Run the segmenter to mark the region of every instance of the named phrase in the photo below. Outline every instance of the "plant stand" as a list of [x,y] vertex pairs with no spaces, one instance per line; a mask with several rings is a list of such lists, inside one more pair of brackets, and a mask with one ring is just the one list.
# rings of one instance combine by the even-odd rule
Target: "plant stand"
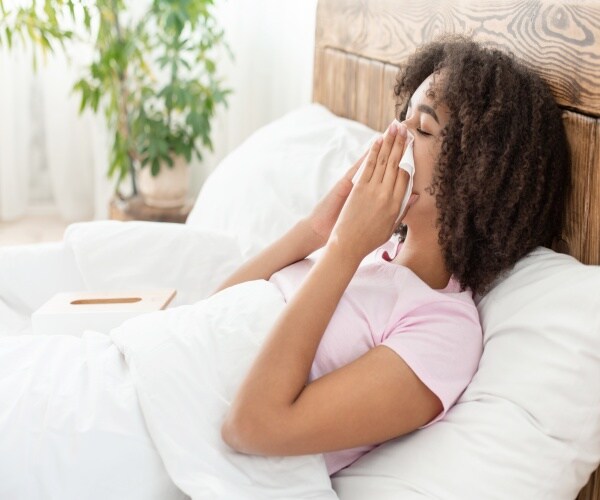
[[165,222],[180,223],[184,224],[193,206],[193,199],[188,200],[182,207],[168,208],[161,208],[151,207],[145,204],[141,196],[137,195],[128,199],[122,199],[116,196],[111,199],[109,206],[109,218],[113,220],[128,221],[135,220]]

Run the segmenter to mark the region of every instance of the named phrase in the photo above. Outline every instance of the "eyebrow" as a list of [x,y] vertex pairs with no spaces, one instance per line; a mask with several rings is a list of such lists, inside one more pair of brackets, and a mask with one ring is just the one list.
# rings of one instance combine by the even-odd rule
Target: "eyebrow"
[[[437,115],[434,109],[431,107],[427,105],[423,104],[419,104],[417,108],[418,110],[427,114],[428,114],[433,117],[435,121],[439,124],[439,120]],[[407,108],[412,108],[412,97]]]

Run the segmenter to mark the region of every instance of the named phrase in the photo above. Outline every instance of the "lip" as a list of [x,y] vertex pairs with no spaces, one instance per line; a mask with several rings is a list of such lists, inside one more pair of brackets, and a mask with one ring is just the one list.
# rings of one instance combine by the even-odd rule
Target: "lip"
[[419,198],[420,195],[416,193],[412,192],[407,203],[407,209],[409,208],[416,203]]

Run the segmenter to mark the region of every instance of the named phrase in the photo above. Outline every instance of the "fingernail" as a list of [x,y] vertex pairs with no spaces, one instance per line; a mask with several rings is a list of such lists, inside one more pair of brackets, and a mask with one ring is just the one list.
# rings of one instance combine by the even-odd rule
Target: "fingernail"
[[407,129],[405,125],[404,124],[400,124],[399,128],[399,132],[400,136],[405,137],[403,138],[407,137]]
[[383,136],[379,136],[375,142],[378,146],[379,145],[383,142]]
[[394,135],[397,133],[398,129],[398,127],[395,122],[392,122],[392,123],[389,128],[391,134]]

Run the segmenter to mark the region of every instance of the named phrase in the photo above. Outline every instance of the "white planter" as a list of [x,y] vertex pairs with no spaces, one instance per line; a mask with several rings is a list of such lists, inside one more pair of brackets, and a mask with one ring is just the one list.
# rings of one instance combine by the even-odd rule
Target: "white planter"
[[161,165],[158,175],[154,178],[151,174],[151,166],[147,165],[139,170],[138,175],[138,189],[144,200],[145,204],[155,207],[164,208],[173,208],[183,206],[186,202],[188,197],[190,181],[190,169],[186,163],[184,157],[173,157],[174,163],[172,167],[165,163]]

